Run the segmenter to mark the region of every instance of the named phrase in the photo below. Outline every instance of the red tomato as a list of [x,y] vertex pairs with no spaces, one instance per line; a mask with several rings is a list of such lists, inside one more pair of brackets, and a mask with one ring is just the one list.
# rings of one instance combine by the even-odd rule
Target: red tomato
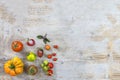
[[48,70],[47,72],[48,76],[52,76],[53,74],[53,70]]
[[44,53],[43,50],[44,49],[38,49],[37,51],[37,55],[40,57],[42,57]]
[[51,53],[50,55],[49,53],[47,56],[48,59],[51,59],[52,57]]
[[52,56],[56,56],[56,53],[52,53]]
[[48,66],[51,70],[54,66],[52,62],[49,62],[48,65]]
[[53,61],[57,61],[57,58],[53,58]]
[[13,51],[18,52],[22,51],[23,47],[23,43],[19,41],[13,41],[11,45]]
[[54,48],[58,49],[59,48],[58,45],[53,45]]
[[27,44],[29,46],[34,46],[35,44],[35,40],[33,39],[28,39]]

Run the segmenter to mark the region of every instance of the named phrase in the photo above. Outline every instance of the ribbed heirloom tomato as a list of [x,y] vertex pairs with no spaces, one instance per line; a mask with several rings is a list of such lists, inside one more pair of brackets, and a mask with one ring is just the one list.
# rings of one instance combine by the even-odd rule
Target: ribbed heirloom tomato
[[6,73],[12,76],[15,76],[19,74],[23,73],[24,65],[23,61],[18,57],[14,57],[14,58],[9,60],[5,62],[4,67],[4,69],[5,73]]
[[20,52],[23,48],[23,43],[19,41],[13,41],[11,45],[13,51],[18,52]]

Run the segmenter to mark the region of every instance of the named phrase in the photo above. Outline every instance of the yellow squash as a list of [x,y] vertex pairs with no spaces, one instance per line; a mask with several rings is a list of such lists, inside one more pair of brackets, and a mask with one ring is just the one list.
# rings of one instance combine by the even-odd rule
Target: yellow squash
[[21,59],[17,57],[15,57],[12,59],[7,61],[4,65],[4,69],[5,73],[6,73],[12,76],[15,76],[19,74],[23,73],[24,64],[23,63]]

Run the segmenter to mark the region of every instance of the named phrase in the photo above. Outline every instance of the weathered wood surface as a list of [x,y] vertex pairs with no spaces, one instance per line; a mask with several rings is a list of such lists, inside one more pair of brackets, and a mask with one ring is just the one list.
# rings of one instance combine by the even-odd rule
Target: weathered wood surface
[[[120,0],[0,0],[0,47],[0,80],[120,80]],[[35,76],[29,76],[25,74],[25,73],[16,77],[11,77],[3,72],[3,65],[5,61],[15,56],[19,56],[24,59],[26,51],[34,51],[36,50],[32,47],[30,48],[26,46],[25,47],[24,51],[20,53],[16,53],[14,52],[10,49],[10,45],[13,40],[20,40],[25,43],[27,37],[28,38],[34,38],[37,42],[38,43],[35,47],[43,46],[42,42],[35,37],[40,34],[46,34],[44,33],[48,33],[50,38],[52,42],[49,44],[57,44],[61,47],[60,48],[57,52],[58,58],[58,62],[55,63],[55,75],[51,78],[46,76],[41,72],[40,72]],[[39,63],[44,59],[39,59],[34,63],[30,63],[26,61],[25,60],[26,65],[32,64],[39,65]]]

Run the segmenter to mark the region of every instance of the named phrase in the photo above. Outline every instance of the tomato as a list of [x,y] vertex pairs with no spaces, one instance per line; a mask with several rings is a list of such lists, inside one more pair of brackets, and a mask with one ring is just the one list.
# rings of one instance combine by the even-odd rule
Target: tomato
[[45,48],[46,50],[50,50],[51,48],[51,46],[47,44],[46,43]]
[[47,61],[49,60],[44,60],[43,63],[46,67],[47,66],[49,62]]
[[56,56],[56,53],[52,53],[52,56]]
[[22,51],[23,47],[23,43],[19,41],[13,41],[11,45],[13,51],[18,52]]
[[33,39],[28,39],[27,44],[29,46],[34,46],[35,44],[35,40]]
[[33,75],[37,74],[38,70],[37,66],[33,65],[29,65],[31,66],[28,66],[27,70],[27,74],[32,75]]
[[57,61],[57,58],[53,58],[53,61]]
[[54,48],[58,49],[59,48],[58,45],[53,45]]
[[52,57],[51,53],[50,55],[49,53],[47,56],[48,59],[51,59]]
[[51,70],[54,66],[53,63],[49,62],[48,65],[48,66]]
[[44,53],[43,49],[38,49],[37,51],[37,55],[40,57],[42,57]]
[[48,70],[47,72],[48,76],[52,76],[53,74],[53,70]]
[[36,54],[33,52],[29,52],[26,57],[27,60],[32,62],[33,61],[37,60],[36,59]]

